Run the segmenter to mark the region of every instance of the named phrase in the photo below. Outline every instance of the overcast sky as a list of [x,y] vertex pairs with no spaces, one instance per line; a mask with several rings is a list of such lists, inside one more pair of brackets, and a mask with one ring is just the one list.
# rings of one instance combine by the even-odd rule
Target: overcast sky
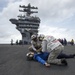
[[38,14],[33,14],[36,15],[39,17],[40,17],[41,21],[39,29],[39,33],[45,34],[48,35],[52,35],[57,38],[63,38],[61,39],[66,38],[67,40],[71,40],[73,38],[75,41],[75,0],[0,0],[0,43],[10,43],[11,39],[15,40],[14,41],[14,43],[17,39],[19,40],[21,39],[21,35],[19,31],[16,29],[16,25],[12,24],[9,20],[11,18],[16,18],[17,20],[17,16],[22,13],[20,12],[19,11],[19,5],[28,5],[30,2],[31,6],[39,7],[38,8]]

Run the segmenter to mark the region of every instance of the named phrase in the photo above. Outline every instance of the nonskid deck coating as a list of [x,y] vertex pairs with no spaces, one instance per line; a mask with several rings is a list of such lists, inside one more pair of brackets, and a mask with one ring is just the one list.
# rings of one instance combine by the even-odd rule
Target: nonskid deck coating
[[[41,64],[35,61],[28,61],[26,60],[26,56],[25,56],[28,51],[28,47],[30,46],[27,45],[0,45],[0,75],[75,75],[75,58],[69,59],[67,59],[68,65],[69,66],[60,66],[52,65],[50,66],[52,67],[48,68]],[[68,45],[70,46],[65,46],[64,53],[68,54],[72,54],[75,53],[75,46],[72,46]]]

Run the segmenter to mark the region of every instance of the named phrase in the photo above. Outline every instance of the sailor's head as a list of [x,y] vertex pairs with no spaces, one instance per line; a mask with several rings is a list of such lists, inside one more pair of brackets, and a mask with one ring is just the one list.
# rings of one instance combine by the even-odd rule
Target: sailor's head
[[33,34],[31,37],[31,40],[37,40],[37,35]]
[[43,34],[42,34],[38,35],[39,42],[40,41],[42,41],[44,39],[45,35]]
[[27,60],[31,61],[29,60],[33,60],[34,52],[29,52],[26,54]]

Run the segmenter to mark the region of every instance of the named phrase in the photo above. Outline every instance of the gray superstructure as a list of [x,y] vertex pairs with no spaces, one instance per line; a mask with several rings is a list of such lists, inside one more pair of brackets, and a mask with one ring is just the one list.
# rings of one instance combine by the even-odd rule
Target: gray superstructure
[[22,35],[22,43],[25,44],[30,44],[31,39],[31,35],[34,34],[38,34],[38,30],[40,22],[40,18],[35,16],[31,16],[31,14],[35,13],[39,13],[36,11],[31,11],[31,9],[39,9],[37,7],[31,6],[29,3],[28,6],[22,5],[24,6],[19,5],[21,6],[18,6],[24,10],[19,10],[20,12],[24,12],[24,15],[20,15],[19,14],[18,19],[13,19],[13,18],[9,20],[13,23],[11,24],[15,24],[16,25],[16,29],[18,29]]

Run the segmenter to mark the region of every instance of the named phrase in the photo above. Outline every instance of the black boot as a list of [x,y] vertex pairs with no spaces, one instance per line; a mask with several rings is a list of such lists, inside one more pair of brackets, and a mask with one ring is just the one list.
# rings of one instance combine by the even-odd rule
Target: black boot
[[67,59],[61,59],[61,61],[62,65],[63,65],[67,66],[68,64],[66,60]]
[[75,57],[75,54],[72,55]]

